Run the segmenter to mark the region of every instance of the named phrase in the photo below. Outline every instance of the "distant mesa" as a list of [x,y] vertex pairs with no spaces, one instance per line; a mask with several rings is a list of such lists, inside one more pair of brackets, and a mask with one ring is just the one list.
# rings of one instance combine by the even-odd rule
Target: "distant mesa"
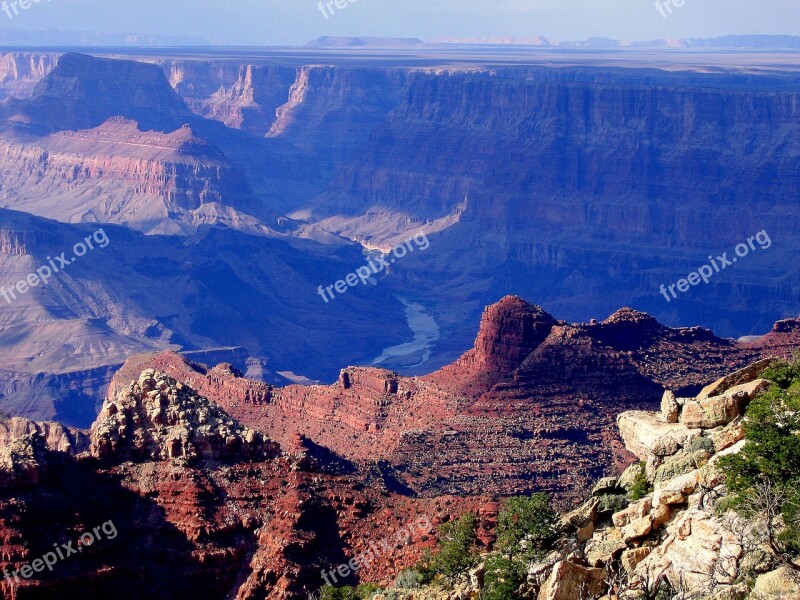
[[422,48],[430,45],[418,38],[392,38],[370,37],[349,37],[321,36],[312,41],[307,43],[306,46],[317,48],[395,48],[399,49],[406,48]]

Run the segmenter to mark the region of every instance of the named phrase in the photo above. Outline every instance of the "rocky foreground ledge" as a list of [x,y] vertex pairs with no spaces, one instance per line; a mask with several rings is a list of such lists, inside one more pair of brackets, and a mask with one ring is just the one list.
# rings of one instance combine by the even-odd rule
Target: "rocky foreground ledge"
[[[619,414],[617,422],[626,447],[643,462],[631,466],[618,478],[601,479],[588,502],[563,518],[566,527],[574,532],[578,545],[566,560],[531,566],[530,579],[543,581],[537,600],[575,600],[583,590],[591,594],[585,597],[641,598],[641,589],[663,577],[684,598],[709,598],[725,600],[750,597],[779,599],[800,598],[800,585],[781,569],[761,573],[751,593],[739,577],[753,556],[717,508],[725,493],[724,480],[716,465],[721,457],[739,452],[745,444],[743,422],[747,402],[771,386],[769,381],[758,377],[773,361],[763,360],[708,385],[695,398],[678,398],[668,389],[664,394],[660,412],[630,411]],[[629,492],[643,473],[652,491],[620,511],[609,512],[610,499]],[[628,589],[628,594],[609,595],[609,572],[618,572],[616,587]]]

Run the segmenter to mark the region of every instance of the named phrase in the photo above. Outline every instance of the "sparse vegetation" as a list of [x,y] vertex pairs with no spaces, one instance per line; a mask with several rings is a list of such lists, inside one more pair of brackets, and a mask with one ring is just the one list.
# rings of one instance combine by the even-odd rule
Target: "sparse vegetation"
[[646,474],[646,466],[644,462],[640,462],[640,469],[636,476],[628,493],[629,497],[632,501],[637,501],[643,498],[652,491],[652,489],[648,481]]
[[763,376],[774,383],[770,389],[752,401],[746,412],[747,418],[744,425],[746,444],[740,453],[722,458],[719,464],[726,476],[726,484],[731,496],[723,506],[733,508],[752,522],[758,523],[764,537],[764,543],[776,560],[800,572],[800,564],[796,560],[800,552],[800,434],[800,363],[796,360],[791,363],[782,363],[765,371]]
[[370,584],[356,586],[349,586],[337,588],[327,585],[320,590],[320,600],[369,600],[376,592],[380,591],[380,587]]
[[424,575],[426,571],[434,576],[438,575],[452,582],[465,573],[476,564],[477,557],[476,538],[477,516],[473,513],[467,513],[454,522],[442,524],[439,528],[439,548],[436,554],[423,561],[420,570]]
[[525,580],[527,568],[527,563],[521,560],[509,558],[501,554],[492,554],[487,558],[485,566],[484,585],[482,600],[510,600],[518,597],[516,592]]
[[508,499],[498,516],[496,549],[513,559],[517,555],[528,560],[536,560],[548,552],[558,538],[559,516],[552,507],[549,495],[542,493],[535,493],[528,497],[516,497]]

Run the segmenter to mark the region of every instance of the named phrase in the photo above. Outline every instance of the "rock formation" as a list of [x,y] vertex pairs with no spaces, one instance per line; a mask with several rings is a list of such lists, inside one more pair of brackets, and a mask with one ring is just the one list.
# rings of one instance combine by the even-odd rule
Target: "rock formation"
[[800,327],[786,322],[764,339],[751,343],[738,343],[717,338],[708,330],[666,328],[645,314],[626,309],[599,323],[570,325],[517,297],[509,297],[486,309],[474,347],[455,363],[425,377],[403,377],[389,370],[350,367],[342,371],[337,382],[330,386],[274,386],[247,381],[227,366],[209,369],[170,353],[138,358],[117,372],[111,390],[122,389],[145,368],[160,369],[220,404],[242,423],[267,433],[286,447],[293,447],[298,433],[345,458],[356,462],[386,461],[399,483],[423,495],[492,493],[500,496],[544,489],[565,497],[577,494],[608,469],[624,467],[645,452],[650,439],[636,442],[628,432],[646,423],[650,438],[663,429],[674,429],[672,444],[661,449],[663,456],[696,433],[697,424],[723,423],[755,391],[749,387],[684,407],[683,422],[662,423],[647,413],[629,413],[619,422],[630,450],[626,450],[617,433],[616,414],[633,409],[650,410],[658,407],[666,386],[682,394],[697,393],[712,380],[763,357],[788,357],[800,343]]
[[[143,370],[129,385],[112,390],[91,430],[91,451],[77,454],[48,447],[39,432],[21,435],[0,446],[0,569],[17,570],[53,549],[53,543],[66,544],[103,523],[112,522],[118,535],[103,537],[57,565],[53,572],[15,581],[13,577],[0,580],[2,597],[19,598],[29,596],[72,597],[77,586],[83,596],[177,597],[261,599],[266,598],[305,598],[323,584],[321,569],[333,569],[368,549],[381,548],[352,580],[390,580],[400,569],[414,564],[435,541],[435,527],[470,510],[481,514],[481,541],[489,543],[496,505],[485,498],[453,498],[417,499],[391,491],[379,475],[334,474],[330,458],[301,437],[297,445],[285,451],[263,434],[243,426],[196,391],[154,370]],[[420,518],[430,523],[431,529],[417,528],[409,540],[382,548],[380,541]],[[219,370],[208,381],[213,385]]]
[[120,390],[106,402],[92,429],[91,454],[99,458],[117,461],[147,458],[154,460],[185,459],[201,459],[238,460],[273,458],[278,454],[278,445],[269,441],[260,433],[237,424],[218,407],[182,384],[160,373],[148,369],[127,389]]

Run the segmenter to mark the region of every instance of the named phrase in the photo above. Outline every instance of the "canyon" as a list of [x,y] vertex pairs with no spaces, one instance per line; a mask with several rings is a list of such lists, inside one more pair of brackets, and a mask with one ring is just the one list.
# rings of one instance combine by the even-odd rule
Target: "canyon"
[[632,461],[616,433],[615,416],[622,411],[657,407],[666,387],[681,393],[693,393],[717,377],[765,357],[790,358],[800,343],[800,319],[780,321],[764,339],[746,343],[731,342],[700,328],[670,329],[646,314],[623,308],[601,323],[568,324],[517,297],[507,297],[485,310],[473,348],[452,364],[424,377],[404,377],[391,370],[366,367],[344,368],[332,386],[276,386],[249,380],[227,363],[211,369],[172,352],[144,355],[130,359],[113,377],[109,394],[123,387],[145,369],[156,370],[186,384],[224,408],[241,423],[266,432],[285,448],[296,447],[301,435],[355,465],[379,463],[383,473],[400,490],[427,497],[446,495],[513,495],[545,490],[566,501],[580,495],[597,478]]
[[[403,377],[391,371],[363,367],[343,369],[334,386],[274,386],[246,378],[228,363],[210,368],[171,351],[130,358],[115,375],[96,419],[88,431],[6,416],[0,419],[0,545],[3,568],[18,569],[56,544],[70,542],[98,523],[113,521],[120,537],[94,543],[48,577],[0,581],[2,594],[16,598],[113,593],[124,597],[305,598],[323,583],[321,572],[349,561],[412,523],[427,523],[402,542],[390,544],[344,583],[377,582],[388,586],[402,569],[415,565],[438,541],[437,527],[472,511],[477,517],[477,551],[486,552],[493,545],[501,498],[547,489],[566,510],[591,496],[586,504],[562,518],[567,533],[575,527],[583,548],[568,565],[546,564],[536,588],[542,600],[572,599],[566,588],[600,572],[598,567],[621,559],[629,571],[659,570],[668,561],[683,565],[693,548],[711,549],[719,520],[692,501],[701,475],[708,481],[708,470],[673,473],[692,439],[709,435],[718,452],[742,445],[742,404],[765,387],[757,375],[777,357],[790,357],[800,346],[800,319],[777,322],[768,336],[748,343],[724,340],[701,328],[672,329],[633,309],[622,309],[601,323],[568,324],[517,297],[507,297],[485,310],[475,345],[456,362],[426,377]],[[655,494],[601,520],[597,495],[626,484],[639,459],[646,461],[648,476],[656,481]],[[641,540],[661,528],[680,542],[640,547]],[[688,569],[703,578],[715,558],[707,552]],[[684,524],[693,522],[690,538]]]
[[[422,228],[431,240],[431,249],[395,265],[382,285],[430,313],[441,336],[423,365],[389,364],[407,373],[424,374],[455,360],[469,345],[482,309],[508,293],[530,298],[572,321],[586,321],[627,304],[674,326],[701,325],[727,337],[764,334],[775,321],[798,314],[797,272],[790,266],[799,220],[792,200],[800,187],[796,168],[798,76],[795,56],[777,51],[764,58],[748,52],[599,52],[587,58],[574,49],[450,50],[445,46],[359,53],[338,47],[210,53],[188,49],[173,57],[150,50],[100,51],[107,59],[69,55],[59,71],[59,53],[7,52],[0,73],[6,123],[0,167],[5,183],[0,195],[5,206],[60,220],[114,222],[149,233],[189,236],[205,226],[223,225],[254,235],[308,238],[336,246],[354,240],[365,247],[388,249]],[[726,252],[759,231],[767,231],[775,245],[676,302],[666,303],[657,289],[706,263],[708,254]],[[113,97],[99,82],[106,79],[128,87]],[[303,375],[327,381],[315,364]],[[414,337],[405,326],[394,346]]]

